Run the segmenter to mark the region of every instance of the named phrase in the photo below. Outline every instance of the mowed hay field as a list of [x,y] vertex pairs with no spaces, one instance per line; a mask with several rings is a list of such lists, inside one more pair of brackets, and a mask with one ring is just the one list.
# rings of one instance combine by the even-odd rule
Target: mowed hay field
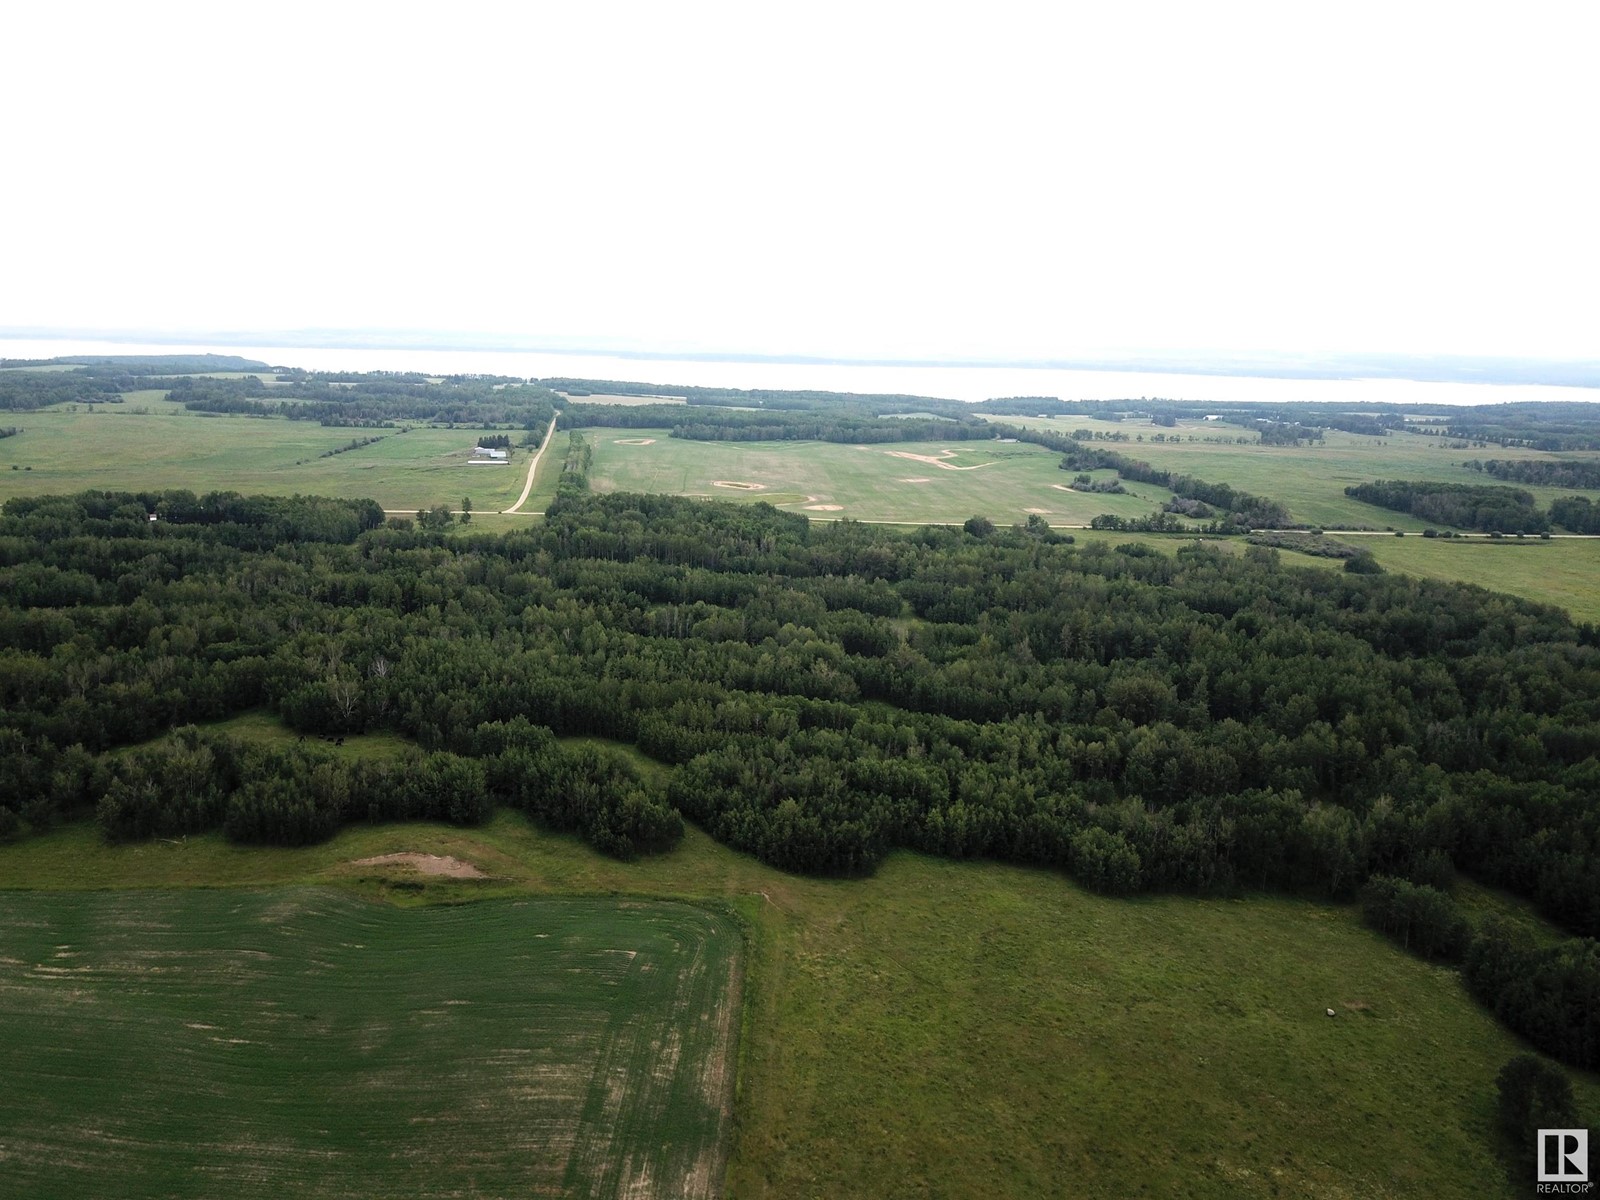
[[[20,435],[0,440],[0,501],[11,496],[75,492],[90,489],[139,491],[183,488],[199,493],[215,490],[286,495],[295,493],[374,499],[387,509],[408,510],[445,504],[456,510],[467,495],[480,512],[505,508],[520,495],[531,451],[518,447],[509,466],[467,466],[479,430],[418,427],[407,430],[324,427],[311,421],[193,414],[153,393],[131,393],[124,405],[72,411],[62,408],[16,415],[10,422],[24,429]],[[381,436],[381,441],[324,458],[323,453],[359,438]],[[560,456],[547,456],[551,472],[559,472]]]
[[0,1189],[14,1196],[712,1196],[720,1194],[739,1010],[736,971],[740,934],[732,918],[678,903],[544,897],[401,910],[333,889],[0,893],[0,1029],[7,1084],[0,1092]]
[[1030,444],[977,441],[882,443],[863,446],[825,442],[703,442],[671,438],[665,430],[581,429],[595,451],[589,481],[596,491],[652,492],[751,502],[764,501],[813,518],[841,518],[911,524],[931,523],[958,524],[976,514],[1003,524],[1021,523],[1036,512],[1052,524],[1084,524],[1100,513],[1143,516],[1171,497],[1165,489],[1135,483],[1125,496],[1070,491],[1072,475],[1059,468],[1061,455]]
[[[1146,420],[1110,421],[1070,416],[1057,418],[997,417],[993,420],[1069,434],[1078,429],[1127,434],[1128,442],[1088,442],[1089,447],[1109,449],[1166,470],[1177,471],[1283,501],[1296,521],[1312,525],[1389,528],[1420,532],[1427,523],[1404,514],[1362,503],[1344,495],[1344,487],[1380,479],[1428,480],[1473,484],[1501,484],[1496,478],[1459,465],[1466,460],[1509,459],[1551,460],[1562,457],[1537,451],[1491,447],[1465,450],[1454,448],[1443,439],[1403,433],[1374,437],[1327,430],[1325,444],[1294,447],[1224,444],[1213,441],[1151,442],[1154,435],[1218,439],[1255,438],[1255,433],[1219,422],[1181,421],[1172,429],[1154,427]],[[1568,489],[1526,487],[1545,508],[1553,498],[1576,493]],[[1592,498],[1600,501],[1600,492],[1586,492]]]
[[[201,928],[271,886],[333,883],[408,906],[475,896],[604,895],[697,899],[730,905],[747,929],[740,1075],[727,1194],[734,1197],[1513,1197],[1494,1136],[1494,1073],[1522,1047],[1468,996],[1455,974],[1408,956],[1362,926],[1353,908],[1284,898],[1115,900],[1091,895],[1053,872],[895,854],[868,880],[789,877],[718,845],[692,827],[674,852],[623,865],[505,812],[477,830],[411,825],[350,828],[322,846],[273,851],[238,848],[212,836],[111,848],[81,825],[0,849],[0,876],[12,886],[248,885],[245,894],[205,889],[188,901]],[[405,850],[452,856],[481,865],[491,881],[373,879],[351,861]],[[504,942],[526,942],[494,902],[448,908],[451,932],[472,948],[460,960],[467,974]],[[83,941],[83,929],[32,933],[33,965]],[[1574,1075],[1581,1107],[1600,1112],[1600,1082]],[[424,1008],[467,996],[459,979],[429,991]],[[465,1129],[454,1152],[466,1162],[487,1151]],[[373,934],[349,925],[338,940],[373,945]],[[489,1046],[506,1044],[493,1024],[481,1033]],[[303,904],[307,892],[263,892]],[[303,1014],[310,1006],[286,998],[280,1008]],[[307,953],[333,963],[334,946]]]

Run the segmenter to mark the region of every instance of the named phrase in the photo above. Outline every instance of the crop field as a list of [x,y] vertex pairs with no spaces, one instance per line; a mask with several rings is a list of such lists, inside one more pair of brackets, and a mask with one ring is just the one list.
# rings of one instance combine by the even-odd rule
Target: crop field
[[35,1197],[217,1195],[238,1196],[715,1196],[721,1193],[738,1015],[738,927],[731,919],[679,903],[544,897],[403,909],[324,887],[269,890],[0,893],[0,1044],[5,1045],[6,1087],[0,1090],[0,1152],[5,1194]]
[[[1427,523],[1410,516],[1363,503],[1343,495],[1344,487],[1379,479],[1421,479],[1460,483],[1494,484],[1500,481],[1459,465],[1470,459],[1513,458],[1550,459],[1560,457],[1530,450],[1457,449],[1443,440],[1410,433],[1373,437],[1328,430],[1325,444],[1291,447],[1226,444],[1215,440],[1152,442],[1155,435],[1221,439],[1256,436],[1236,426],[1214,422],[1180,421],[1175,429],[1156,428],[1145,421],[1112,422],[1085,417],[997,417],[993,420],[1069,434],[1078,429],[1127,434],[1129,442],[1089,442],[1159,467],[1187,473],[1283,501],[1297,522],[1332,527],[1386,527],[1420,532]],[[1527,487],[1542,507],[1571,490]]]
[[[97,489],[130,490],[185,488],[199,493],[214,490],[277,494],[312,494],[375,499],[385,508],[405,510],[444,504],[456,510],[467,495],[479,511],[506,508],[521,492],[530,451],[518,448],[509,467],[466,465],[479,430],[418,427],[407,430],[328,428],[310,421],[193,414],[153,393],[134,393],[118,408],[47,410],[16,415],[12,421],[25,432],[0,441],[0,498]],[[320,456],[357,438],[382,435],[383,440],[326,458]],[[552,474],[559,471],[559,457],[548,464]]]
[[[235,982],[223,989],[246,1032],[192,1031],[162,996],[177,977],[157,970],[127,985],[126,1002],[162,1014],[168,1068],[186,1078],[209,1057],[266,1052],[210,1042],[209,1037],[322,1036],[316,1015],[331,1012],[343,943],[360,943],[375,986],[337,999],[359,1013],[387,1012],[389,1045],[469,1013],[490,1019],[448,1053],[473,1059],[513,1046],[521,1000],[492,1001],[506,982],[477,980],[504,954],[521,954],[540,907],[514,908],[514,899],[543,895],[674,897],[731,904],[747,926],[746,1007],[727,1194],[734,1197],[1105,1196],[1514,1197],[1494,1136],[1494,1073],[1522,1047],[1468,996],[1455,973],[1408,956],[1362,926],[1353,908],[1289,899],[1101,898],[1050,872],[895,853],[871,879],[842,881],[791,877],[724,848],[693,828],[674,852],[623,865],[506,812],[476,830],[408,824],[351,828],[320,847],[248,850],[214,837],[109,847],[81,825],[0,849],[0,876],[10,887],[105,888],[242,885],[247,891],[152,892],[139,916],[151,929],[117,928],[107,915],[129,896],[0,895],[5,914],[51,912],[58,925],[5,935],[29,940],[7,971],[91,963],[52,957],[100,938],[100,971],[162,945],[159,929],[181,914],[195,925],[193,960],[221,973],[263,969],[225,950],[255,947],[300,965],[297,989],[250,1013]],[[429,1093],[406,1100],[408,1117],[440,1117],[462,1106],[451,1154],[470,1165],[527,1124],[492,1111],[482,1075],[468,1088],[447,1072]],[[335,1130],[385,1119],[367,1095],[346,1124],[319,1115],[325,1135],[264,1128],[249,1153],[309,1146],[304,1167],[332,1185]],[[567,966],[620,967],[595,948],[641,947],[618,932],[617,904],[607,899],[573,910],[580,937]],[[408,851],[451,857],[480,866],[490,879],[399,878],[351,863]],[[168,1138],[188,1120],[206,1132],[178,1155],[204,1155],[216,1137],[197,1100],[178,1099],[150,1136]],[[277,904],[313,906],[284,928],[338,930],[313,943],[247,924]],[[449,954],[457,969],[416,974],[397,950],[407,938]],[[340,1026],[345,1067],[364,1068],[357,1027],[385,1019],[366,1014]],[[306,885],[335,885],[407,906],[393,912]],[[1584,1110],[1600,1109],[1600,1079],[1571,1071]],[[397,1123],[373,1135],[433,1137],[439,1122]],[[86,999],[61,1006],[62,1020],[88,1020],[107,1005]],[[63,1161],[110,1152],[87,1136],[60,1149]],[[425,1163],[411,1160],[404,1195],[428,1194]],[[518,996],[547,997],[532,969],[516,976]],[[129,1047],[106,1072],[135,1071],[141,1056]],[[375,1171],[396,1169],[379,1153],[352,1148]],[[571,975],[572,995],[602,993],[603,985]],[[487,896],[500,900],[430,909],[429,903]],[[422,989],[415,1001],[383,1000],[411,985]],[[496,1195],[485,1161],[478,1193]],[[188,960],[171,956],[145,962],[175,969]],[[586,912],[605,933],[582,937]],[[170,1176],[142,1175],[156,1191]],[[459,1170],[456,1194],[473,1195]],[[114,1028],[113,1047],[134,1033]]]
[[752,502],[763,501],[809,516],[909,523],[959,523],[978,513],[1002,524],[1020,523],[1037,513],[1053,524],[1083,524],[1102,512],[1132,517],[1146,514],[1171,497],[1165,489],[1135,483],[1126,496],[1071,491],[1072,476],[1059,468],[1060,455],[1033,445],[964,441],[852,445],[824,442],[704,442],[669,438],[665,430],[588,429],[581,431],[595,449],[589,479],[594,490],[655,492]]

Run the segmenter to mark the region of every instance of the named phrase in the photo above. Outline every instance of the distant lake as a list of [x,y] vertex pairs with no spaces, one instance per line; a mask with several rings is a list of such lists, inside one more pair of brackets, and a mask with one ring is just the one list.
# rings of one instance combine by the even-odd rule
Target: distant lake
[[1467,405],[1527,401],[1600,402],[1600,390],[1559,386],[1428,382],[1388,379],[1323,380],[993,366],[911,366],[672,359],[503,351],[248,346],[0,339],[0,358],[42,358],[82,354],[231,354],[309,370],[412,371],[436,375],[475,373],[531,378],[560,376],[690,386],[915,394],[971,401],[1010,396],[1054,396],[1065,400],[1162,398],[1208,402],[1342,402],[1379,404],[1397,409],[1423,404]]

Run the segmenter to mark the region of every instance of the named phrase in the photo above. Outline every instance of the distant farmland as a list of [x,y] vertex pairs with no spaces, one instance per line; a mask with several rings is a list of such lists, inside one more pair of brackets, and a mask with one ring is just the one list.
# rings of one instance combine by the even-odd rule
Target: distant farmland
[[6,1087],[0,1091],[0,1155],[7,1194],[30,1197],[216,1195],[235,1197],[570,1195],[672,1197],[721,1194],[738,1022],[737,929],[732,921],[681,903],[541,898],[398,910],[327,889],[0,895],[0,1043],[6,1047]]
[[1084,524],[1101,512],[1136,518],[1161,506],[1172,494],[1155,486],[1131,483],[1125,496],[1071,491],[1072,475],[1059,469],[1061,455],[1032,444],[973,441],[885,443],[862,446],[818,441],[708,442],[671,438],[666,430],[587,428],[580,431],[595,450],[589,480],[596,491],[658,492],[751,502],[765,501],[803,515],[909,523],[957,523],[979,513],[1001,524],[1019,524],[1035,513],[1053,524]]
[[[0,498],[99,489],[135,491],[168,488],[286,495],[295,493],[374,499],[388,509],[410,510],[442,504],[458,509],[465,494],[481,514],[514,502],[522,487],[531,450],[517,449],[508,469],[467,466],[478,433],[475,428],[358,429],[322,426],[312,422],[192,413],[152,392],[130,394],[126,408],[76,411],[60,408],[10,416],[0,423],[20,425],[24,434],[0,441]],[[347,452],[335,452],[360,436],[380,439]]]

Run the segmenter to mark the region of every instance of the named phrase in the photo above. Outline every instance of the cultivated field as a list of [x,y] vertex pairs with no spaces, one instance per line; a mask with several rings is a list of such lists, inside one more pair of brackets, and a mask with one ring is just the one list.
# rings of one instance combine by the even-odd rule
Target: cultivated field
[[[5,1045],[6,1087],[0,1090],[0,1190],[14,1196],[715,1196],[721,1193],[738,1024],[738,926],[729,918],[678,903],[544,897],[403,910],[328,888],[0,894],[0,1044]],[[402,864],[342,867],[351,876],[404,876]]]
[[738,501],[764,501],[804,515],[902,523],[959,523],[977,513],[1003,524],[1020,523],[1035,512],[1053,524],[1084,524],[1100,513],[1143,516],[1171,497],[1165,489],[1135,483],[1125,496],[1070,491],[1072,475],[1059,469],[1060,455],[1033,445],[977,441],[886,443],[862,446],[823,442],[702,442],[670,438],[665,430],[588,429],[581,431],[595,449],[590,481],[594,490],[659,492]]
[[[739,1197],[1063,1196],[1318,1197],[1512,1197],[1494,1141],[1494,1072],[1522,1047],[1468,996],[1454,973],[1409,957],[1362,927],[1353,908],[1286,899],[1100,898],[1049,872],[894,854],[872,879],[844,881],[789,877],[718,845],[692,827],[673,853],[623,865],[505,812],[478,830],[412,825],[352,828],[322,846],[293,850],[245,850],[212,836],[111,848],[80,826],[0,849],[0,877],[13,887],[111,888],[235,884],[247,892],[155,893],[151,913],[184,903],[202,931],[235,905],[259,914],[264,886],[332,884],[408,906],[483,896],[604,895],[702,899],[733,905],[747,926],[746,1009],[728,1195]],[[402,919],[384,934],[440,927],[465,944],[456,979],[434,972],[423,1009],[460,997],[497,947],[526,945],[509,903],[443,909],[443,927],[403,925],[438,910],[391,913],[320,891],[275,892],[341,921]],[[491,879],[406,878],[351,863],[405,851],[477,863]],[[84,927],[31,934],[28,968],[86,940]],[[332,940],[295,952],[309,986],[332,988]],[[170,1017],[173,1055],[216,1046]],[[1600,1109],[1600,1080],[1571,1072],[1587,1112]],[[375,934],[348,923],[336,940],[374,946]],[[298,1014],[323,1011],[285,994],[280,1009]],[[601,945],[632,948],[607,920]],[[59,897],[11,896],[3,904],[55,904]],[[484,1045],[507,1046],[503,1029],[485,1028]],[[485,1153],[467,1130],[457,1153]],[[499,1129],[481,1105],[466,1117]],[[234,930],[213,940],[250,948]],[[438,1115],[421,1097],[412,1114]],[[391,1037],[411,1027],[394,1015]]]

